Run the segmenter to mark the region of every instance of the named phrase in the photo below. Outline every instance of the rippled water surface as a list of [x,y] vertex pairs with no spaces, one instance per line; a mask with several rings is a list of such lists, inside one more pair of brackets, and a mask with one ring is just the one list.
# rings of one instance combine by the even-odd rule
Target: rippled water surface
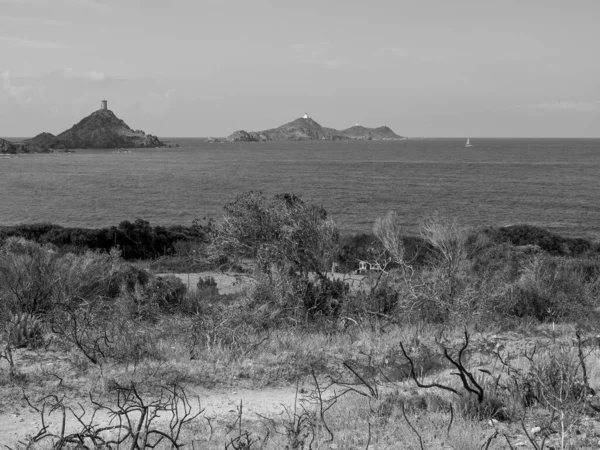
[[171,139],[183,147],[176,149],[134,150],[130,153],[116,154],[109,150],[80,150],[73,154],[25,155],[0,159],[0,225],[48,221],[64,225],[94,227],[112,225],[124,220],[145,219],[154,224],[190,223],[195,217],[218,217],[223,205],[245,191],[256,188],[268,193],[293,192],[314,203],[322,204],[345,232],[369,231],[375,217],[391,209],[396,210],[408,232],[415,233],[420,220],[433,210],[445,210],[473,226],[524,223],[539,225],[564,234],[600,239],[600,140],[481,139],[472,141],[474,147],[464,148],[464,140],[448,139],[358,142],[207,143],[200,139]]

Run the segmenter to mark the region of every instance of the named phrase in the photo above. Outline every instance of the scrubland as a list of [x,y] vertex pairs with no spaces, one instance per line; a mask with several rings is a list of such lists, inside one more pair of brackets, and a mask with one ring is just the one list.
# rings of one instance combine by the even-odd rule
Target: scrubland
[[[600,246],[584,239],[566,239],[529,226],[473,230],[448,213],[423,218],[420,238],[406,238],[393,213],[374,220],[372,235],[341,237],[325,211],[289,194],[269,198],[251,191],[225,207],[223,218],[205,225],[203,239],[182,239],[172,254],[151,260],[125,261],[120,253],[65,248],[17,237],[5,237],[0,246],[0,322],[2,326],[0,372],[0,439],[7,448],[50,449],[73,448],[316,449],[580,449],[600,447],[600,329]],[[359,260],[383,268],[356,276]],[[186,271],[201,272],[188,289]]]

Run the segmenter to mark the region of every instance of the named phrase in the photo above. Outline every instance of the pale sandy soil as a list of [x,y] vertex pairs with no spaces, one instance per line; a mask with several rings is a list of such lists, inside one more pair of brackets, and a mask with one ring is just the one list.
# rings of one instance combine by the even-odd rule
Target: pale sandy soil
[[[296,400],[305,402],[308,396],[305,392],[310,391],[314,388],[309,384],[300,386],[298,394],[295,386],[259,389],[215,388],[210,390],[196,386],[185,387],[189,398],[199,396],[203,417],[214,418],[222,425],[235,422],[239,404],[243,401],[244,420],[261,420],[259,416],[274,417],[285,412],[285,407],[292,409]],[[554,327],[549,324],[521,330],[495,333],[491,330],[473,335],[468,358],[471,370],[477,373],[477,368],[484,368],[495,372],[499,370],[494,352],[502,352],[504,356],[530,354],[535,347],[541,351],[547,346],[572,343],[573,329],[564,325],[555,333]],[[40,427],[40,416],[21,399],[19,391],[6,386],[7,393],[0,400],[0,445],[14,447],[17,442],[36,432]],[[600,444],[600,423],[598,417],[583,417],[576,427],[573,439],[580,443],[585,435],[589,441]],[[600,351],[595,343],[593,347],[587,347],[590,383],[593,388],[600,392]],[[515,447],[531,448],[517,422],[496,424],[499,429],[511,435]],[[74,389],[74,395],[66,401],[70,406],[76,406],[80,401],[87,413],[84,422],[94,410],[82,389]],[[455,377],[451,375],[452,369],[442,364],[440,372],[434,375],[435,381],[446,384]],[[29,370],[39,370],[40,365],[47,365],[58,359],[55,353],[41,356]],[[401,381],[389,386],[396,386],[405,392],[417,392],[412,382]],[[105,412],[98,412],[93,423],[108,426],[111,417]],[[67,433],[82,428],[70,413],[66,422]],[[528,418],[527,428],[544,424],[536,412]],[[61,414],[53,414],[50,418],[50,430],[59,430]],[[461,333],[459,329],[448,341],[449,346],[462,343]],[[526,362],[521,355],[510,362],[515,367],[526,368]],[[558,433],[549,437],[548,447],[561,448],[557,443]],[[167,425],[170,415],[159,416],[159,426]],[[572,448],[599,448],[575,444]],[[593,403],[598,404],[600,400],[595,396]],[[197,403],[192,403],[196,412],[198,409]]]
[[[200,417],[216,418],[220,423],[232,423],[236,418],[237,410],[242,400],[243,406],[243,417],[247,420],[259,420],[258,414],[268,417],[273,417],[284,412],[284,407],[293,408],[296,400],[296,387],[289,388],[271,388],[258,390],[234,389],[196,390],[192,388],[186,391],[194,412],[198,411],[198,401],[192,397],[198,396],[200,400],[200,408],[205,410]],[[24,401],[17,404],[3,405],[0,411],[0,443],[4,446],[14,447],[19,441],[24,442],[27,436],[35,434],[41,427],[40,414],[32,410]],[[80,412],[78,403],[82,403],[87,413],[83,418],[84,423],[90,418],[94,408],[88,400],[82,398],[66,402]],[[46,417],[46,422],[49,427],[49,432],[59,433],[62,417],[58,411]],[[82,427],[72,413],[67,412],[66,421],[66,434],[80,430]],[[111,424],[111,417],[105,410],[100,410],[95,414],[94,423],[98,425],[106,426]],[[172,416],[165,413],[159,417],[159,425],[167,425]],[[306,398],[306,394],[298,393],[298,402]]]

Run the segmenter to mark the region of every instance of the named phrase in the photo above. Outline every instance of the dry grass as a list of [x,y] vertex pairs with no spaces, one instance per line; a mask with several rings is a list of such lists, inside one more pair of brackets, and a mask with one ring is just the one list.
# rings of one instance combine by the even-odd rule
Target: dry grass
[[[135,364],[111,362],[97,368],[72,350],[66,350],[56,343],[45,349],[15,351],[15,363],[20,377],[8,381],[5,360],[0,365],[2,372],[0,406],[5,422],[17,419],[5,413],[18,407],[26,411],[22,399],[22,389],[32,397],[53,394],[65,397],[72,404],[84,401],[89,393],[108,402],[113,401],[113,387],[134,382],[150,396],[161,386],[177,383],[190,392],[211,396],[211,392],[237,392],[245,389],[246,398],[269,392],[286,400],[289,413],[297,385],[307,392],[315,388],[310,370],[315,369],[322,386],[332,379],[341,382],[356,382],[354,375],[343,368],[343,362],[350,363],[366,382],[378,388],[378,397],[350,394],[342,397],[325,415],[325,422],[331,431],[337,448],[366,448],[367,441],[376,448],[420,448],[419,439],[406,418],[422,438],[424,448],[441,448],[478,449],[497,429],[510,438],[513,445],[520,441],[528,442],[520,424],[523,408],[516,407],[515,417],[509,422],[490,425],[488,420],[472,419],[455,409],[452,427],[447,431],[450,418],[448,404],[458,405],[456,395],[441,391],[417,388],[406,376],[408,367],[397,346],[402,342],[424,371],[422,383],[434,382],[459,388],[460,383],[440,357],[440,343],[450,349],[457,349],[462,342],[463,329],[429,325],[390,326],[382,329],[358,324],[339,332],[293,329],[256,333],[251,344],[242,349],[215,343],[199,350],[194,359],[190,359],[189,334],[183,332],[189,318],[172,316],[164,318],[149,330],[160,358],[147,358]],[[536,347],[548,353],[573,344],[574,326],[528,325],[525,330],[506,332],[472,332],[466,367],[473,372],[483,368],[495,374],[505,373],[493,351],[512,358],[510,362],[514,369],[525,371],[530,365],[526,357]],[[269,435],[265,448],[284,448],[290,437],[282,431],[293,421],[275,399],[273,404],[243,413],[243,429],[259,440]],[[207,423],[201,422],[186,430],[184,438],[208,448],[220,448],[235,436],[236,431],[224,432],[225,425],[237,420],[235,399],[224,408],[211,410],[218,413],[215,430],[209,442]],[[586,420],[585,411],[577,411],[577,417],[572,422],[569,435],[570,448],[588,448],[586,442],[598,433],[594,422]],[[600,354],[597,347],[585,347],[590,387],[600,389]],[[527,430],[549,421],[549,411],[538,405],[528,412],[525,423]],[[330,448],[329,434],[315,417],[313,449]],[[509,448],[499,436],[488,448]]]

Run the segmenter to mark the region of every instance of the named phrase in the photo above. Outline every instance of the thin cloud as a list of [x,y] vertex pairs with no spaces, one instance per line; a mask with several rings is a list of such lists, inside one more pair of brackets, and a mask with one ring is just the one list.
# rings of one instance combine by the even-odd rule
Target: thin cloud
[[305,59],[300,60],[301,63],[312,64],[318,65],[327,68],[335,68],[343,66],[345,63],[342,61],[337,59],[315,58]]
[[600,110],[600,100],[590,101],[576,101],[568,100],[566,101],[552,101],[537,103],[531,107],[537,109],[556,110],[579,111],[596,111]]
[[327,68],[336,68],[345,64],[333,54],[334,44],[329,40],[316,43],[307,44],[301,43],[291,45],[291,48],[296,52],[301,54],[299,61],[301,63],[315,64]]
[[95,82],[101,82],[108,81],[109,77],[105,73],[93,70],[89,72],[77,72],[71,68],[67,68],[62,71],[61,75],[66,79],[81,79],[90,81]]
[[[61,27],[74,25],[70,22],[68,22],[51,19],[46,19],[31,17],[2,16],[0,16],[0,21],[10,22],[13,24],[17,23],[22,24],[29,26],[36,25],[41,25]],[[4,0],[0,0],[0,4],[1,2]]]
[[94,9],[107,11],[112,10],[111,6],[105,3],[103,3],[97,0],[68,0],[69,3],[75,4]]
[[45,41],[31,40],[17,37],[9,36],[0,36],[0,42],[5,42],[12,46],[23,47],[35,48],[42,49],[61,49],[70,48],[70,46],[61,43],[50,41]]
[[455,54],[426,51],[422,51],[401,47],[385,47],[376,52],[380,56],[403,58],[420,63],[431,64],[437,64],[446,62],[458,55]]
[[[62,0],[62,3],[72,4],[95,9],[98,10],[106,10],[104,11],[112,10],[112,7],[106,3],[102,2],[98,0]],[[0,0],[0,4],[4,3],[23,4],[48,4],[55,3],[57,0]]]
[[7,69],[1,76],[2,80],[2,91],[11,99],[22,105],[27,106],[33,102],[35,98],[42,96],[43,87],[32,85],[15,85],[12,81],[10,73]]

